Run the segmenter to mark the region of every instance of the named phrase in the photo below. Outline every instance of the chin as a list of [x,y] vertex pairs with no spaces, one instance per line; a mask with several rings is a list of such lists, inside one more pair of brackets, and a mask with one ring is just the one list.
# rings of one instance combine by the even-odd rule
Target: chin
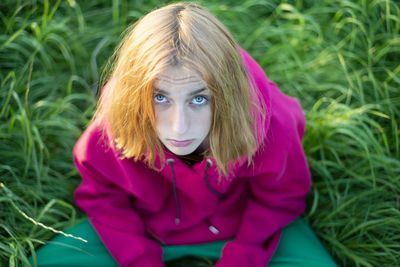
[[174,154],[179,156],[183,156],[188,155],[195,151],[199,145],[197,144],[192,144],[188,146],[184,147],[176,147],[171,145],[167,143],[168,144],[164,144],[167,148],[168,150]]
[[183,156],[188,155],[195,151],[196,148],[181,148],[171,147],[169,148],[168,148],[172,153],[179,156]]

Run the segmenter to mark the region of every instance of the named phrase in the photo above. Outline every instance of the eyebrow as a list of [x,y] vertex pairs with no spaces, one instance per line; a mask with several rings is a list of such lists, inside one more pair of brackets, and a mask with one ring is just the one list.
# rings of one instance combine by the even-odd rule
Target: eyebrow
[[[204,87],[193,91],[189,94],[189,96],[193,96],[206,90],[208,88]],[[162,93],[161,94],[169,96],[170,94],[166,91],[162,89],[156,88],[155,87],[155,91],[158,93]]]

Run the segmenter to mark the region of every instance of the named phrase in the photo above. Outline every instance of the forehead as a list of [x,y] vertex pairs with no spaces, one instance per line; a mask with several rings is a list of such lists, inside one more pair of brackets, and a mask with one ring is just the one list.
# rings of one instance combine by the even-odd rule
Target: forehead
[[167,90],[177,88],[185,88],[189,89],[189,88],[193,87],[193,89],[197,89],[203,87],[207,87],[206,82],[194,71],[189,68],[187,68],[180,66],[172,66],[174,67],[169,67],[157,75],[154,81],[154,87],[158,89]]

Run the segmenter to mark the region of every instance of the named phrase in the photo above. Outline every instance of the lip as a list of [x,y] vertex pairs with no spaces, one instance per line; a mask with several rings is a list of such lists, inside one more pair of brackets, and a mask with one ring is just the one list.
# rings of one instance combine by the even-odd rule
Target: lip
[[187,140],[183,140],[181,141],[172,139],[168,139],[168,140],[173,146],[178,147],[184,147],[189,145],[195,140],[193,139]]

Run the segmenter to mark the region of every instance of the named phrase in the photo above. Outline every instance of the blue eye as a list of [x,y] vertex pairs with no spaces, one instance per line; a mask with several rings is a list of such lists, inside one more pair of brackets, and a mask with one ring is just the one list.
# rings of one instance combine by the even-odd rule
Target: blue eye
[[160,94],[158,94],[154,96],[154,99],[155,103],[165,103],[167,102],[167,98],[164,96]]
[[202,105],[207,103],[208,101],[208,99],[204,96],[196,96],[192,99],[192,103],[198,105]]

